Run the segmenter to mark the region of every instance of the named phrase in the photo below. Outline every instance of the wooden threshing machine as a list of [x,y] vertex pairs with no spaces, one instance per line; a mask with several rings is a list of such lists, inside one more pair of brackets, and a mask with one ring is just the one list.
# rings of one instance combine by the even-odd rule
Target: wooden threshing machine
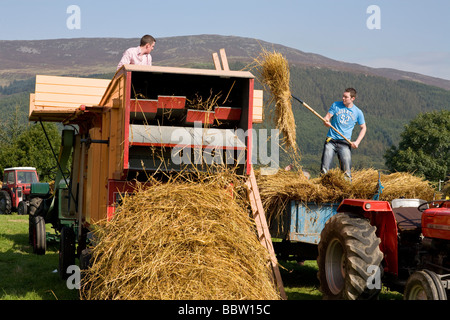
[[[61,233],[60,274],[64,278],[66,268],[75,262],[75,242],[78,242],[78,253],[82,265],[81,251],[86,247],[86,237],[92,224],[99,220],[112,217],[122,194],[133,191],[134,180],[147,179],[149,173],[188,170],[194,166],[196,170],[210,170],[214,163],[225,164],[236,167],[239,173],[253,176],[253,191],[256,187],[251,163],[252,137],[252,123],[262,121],[262,91],[254,89],[254,76],[247,71],[214,70],[148,66],[126,65],[119,69],[111,81],[98,79],[48,76],[36,76],[36,88],[30,99],[29,121],[58,122],[65,124],[59,158],[60,171],[55,180],[55,190],[52,195],[46,193],[46,188],[38,187],[40,203],[31,203],[30,218],[30,236],[37,253],[45,253],[45,229],[40,226],[50,222]],[[195,107],[196,101],[211,106],[214,98],[214,106],[205,108]],[[266,232],[265,242],[269,249],[270,236]],[[258,196],[252,202],[257,213]]]

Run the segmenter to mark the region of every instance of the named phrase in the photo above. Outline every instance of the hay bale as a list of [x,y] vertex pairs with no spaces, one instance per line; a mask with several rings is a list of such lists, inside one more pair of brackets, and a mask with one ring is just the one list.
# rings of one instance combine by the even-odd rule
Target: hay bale
[[259,57],[255,59],[256,66],[260,81],[270,92],[275,103],[275,116],[276,128],[279,129],[283,136],[284,143],[290,148],[297,152],[296,137],[296,128],[295,119],[293,115],[291,102],[290,79],[290,73],[288,61],[286,59],[281,53],[263,50]]
[[[126,196],[113,219],[108,222],[103,220],[97,227],[97,244],[93,249],[93,265],[86,273],[81,290],[82,299],[185,299],[280,299],[273,282],[269,254],[257,239],[254,222],[249,216],[246,200],[234,191],[232,196],[229,181],[220,175],[196,182],[177,179],[164,183],[155,182],[149,187],[140,186],[134,196]],[[235,184],[235,190],[240,187]]]

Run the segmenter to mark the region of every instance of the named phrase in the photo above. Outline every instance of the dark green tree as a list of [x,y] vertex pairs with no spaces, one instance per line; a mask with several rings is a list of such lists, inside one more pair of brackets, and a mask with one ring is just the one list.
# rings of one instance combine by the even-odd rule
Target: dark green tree
[[[54,177],[54,173],[57,169],[57,165],[48,141],[40,124],[34,124],[21,128],[23,129],[20,133],[14,132],[14,137],[7,142],[4,141],[0,150],[0,165],[1,173],[6,167],[27,166],[36,167],[38,173],[41,181],[51,181]],[[44,123],[44,126],[54,151],[58,156],[60,144],[60,133],[55,123]]]
[[450,171],[450,110],[442,110],[420,114],[406,125],[401,135],[401,140],[398,147],[394,146],[389,147],[384,156],[386,165],[391,171],[410,172],[422,175],[427,179],[431,181],[437,181],[445,178]]

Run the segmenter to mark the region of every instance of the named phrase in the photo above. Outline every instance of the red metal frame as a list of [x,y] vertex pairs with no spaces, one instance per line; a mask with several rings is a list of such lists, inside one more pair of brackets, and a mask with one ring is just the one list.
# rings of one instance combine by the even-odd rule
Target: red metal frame
[[131,104],[130,100],[131,94],[132,72],[127,70],[125,80],[125,110],[124,127],[125,125],[124,132],[124,156],[123,158],[124,160],[123,168],[126,172],[129,168],[129,134],[130,112]]
[[253,106],[254,84],[254,79],[249,79],[249,96],[248,117],[248,124],[247,131],[248,129],[247,142],[247,154],[246,171],[247,175],[250,175],[252,167],[251,158],[252,160],[252,147],[253,139],[252,135],[253,115]]
[[339,212],[353,210],[361,213],[369,220],[371,224],[377,228],[376,235],[381,239],[380,248],[384,255],[384,268],[385,272],[392,273],[398,276],[398,250],[397,225],[394,213],[388,201],[363,200],[361,199],[344,199],[336,211]]

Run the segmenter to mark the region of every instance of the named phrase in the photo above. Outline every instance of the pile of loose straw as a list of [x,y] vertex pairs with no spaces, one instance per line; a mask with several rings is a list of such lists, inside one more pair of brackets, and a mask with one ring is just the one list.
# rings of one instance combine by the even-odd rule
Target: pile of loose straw
[[186,299],[279,299],[278,293],[273,283],[268,252],[257,239],[254,222],[249,216],[246,198],[238,195],[239,185],[233,180],[235,188],[230,188],[230,180],[219,174],[213,177],[203,178],[199,181],[188,181],[181,179],[173,179],[164,183],[156,182],[145,188],[141,186],[137,189],[135,195],[125,197],[114,218],[110,222],[103,221],[97,227],[96,238],[98,242],[93,249],[93,266],[87,270],[80,290],[82,299],[162,299],[167,300]]
[[[274,175],[257,175],[258,184],[263,205],[269,220],[277,219],[285,213],[286,206],[292,199],[306,203],[311,202],[319,204],[324,203],[336,203],[340,202],[344,199],[372,199],[377,192],[378,188],[378,171],[372,169],[356,170],[352,171],[352,182],[347,181],[342,172],[338,169],[332,169],[326,174],[318,178],[308,180],[301,172],[293,171],[279,171]],[[408,173],[398,173],[389,174],[381,174],[380,180],[383,187],[379,200],[390,201],[394,199],[402,197],[407,198],[419,198],[424,200],[431,201],[435,191],[428,181]]]
[[278,128],[282,134],[285,144],[290,148],[297,152],[296,137],[296,125],[292,110],[290,84],[290,71],[288,62],[284,56],[280,53],[263,50],[259,57],[255,59],[256,66],[260,81],[264,86],[268,88],[275,103],[275,114],[276,128]]

